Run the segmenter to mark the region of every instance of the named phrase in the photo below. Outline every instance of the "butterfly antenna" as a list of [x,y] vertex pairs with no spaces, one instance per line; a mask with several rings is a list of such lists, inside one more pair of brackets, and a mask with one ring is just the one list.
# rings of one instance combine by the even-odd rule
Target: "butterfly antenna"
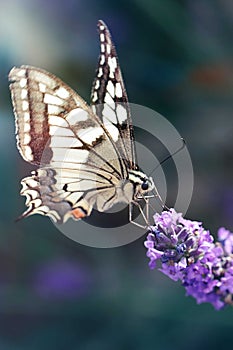
[[[185,139],[181,138],[182,144],[182,146],[178,149],[172,154],[171,154],[163,159],[151,172],[149,176],[153,175],[152,174],[155,170],[169,159],[173,157],[176,154],[182,150],[186,145]],[[155,188],[152,192],[155,198],[158,198],[160,204],[163,210],[169,210],[169,209],[163,201],[156,187]]]
[[163,159],[151,172],[149,176],[151,176],[154,171],[164,163],[178,153],[186,146],[186,143],[184,139],[182,138],[181,137],[182,145],[182,146],[173,153]]
[[163,201],[157,190],[157,187],[154,191],[153,189],[152,192],[154,196],[154,198],[157,198],[160,206],[161,206],[162,210],[169,210],[169,206],[168,208],[165,203]]

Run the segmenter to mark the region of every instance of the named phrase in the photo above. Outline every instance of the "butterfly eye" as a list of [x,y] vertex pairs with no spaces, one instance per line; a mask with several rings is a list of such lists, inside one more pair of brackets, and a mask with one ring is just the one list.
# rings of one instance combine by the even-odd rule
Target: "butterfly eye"
[[149,186],[147,179],[145,182],[143,182],[141,186],[142,190],[148,190]]

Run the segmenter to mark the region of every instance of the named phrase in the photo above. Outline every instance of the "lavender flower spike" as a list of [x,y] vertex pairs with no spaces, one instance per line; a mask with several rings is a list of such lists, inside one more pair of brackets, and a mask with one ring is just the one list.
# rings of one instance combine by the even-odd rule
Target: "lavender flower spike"
[[215,242],[213,237],[208,230],[205,230],[200,222],[188,220],[183,218],[181,213],[177,213],[173,208],[168,211],[164,211],[160,214],[154,214],[154,220],[155,224],[149,228],[149,233],[145,242],[145,246],[147,249],[147,255],[150,259],[149,266],[153,270],[159,262],[161,271],[175,281],[180,280],[185,289],[187,294],[195,297],[198,303],[209,302],[218,310],[229,304],[233,305],[233,233],[221,227],[218,232],[218,242]]

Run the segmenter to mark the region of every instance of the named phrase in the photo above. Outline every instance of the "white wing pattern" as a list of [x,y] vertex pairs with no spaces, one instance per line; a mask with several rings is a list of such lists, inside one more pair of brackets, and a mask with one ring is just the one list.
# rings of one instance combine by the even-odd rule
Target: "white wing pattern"
[[91,102],[92,108],[87,105],[81,97],[57,77],[41,69],[29,66],[22,66],[18,68],[13,68],[9,74],[10,86],[16,123],[17,146],[23,158],[27,161],[40,167],[32,175],[23,179],[21,195],[26,196],[26,205],[28,209],[22,214],[20,218],[35,214],[47,215],[56,222],[63,223],[71,217],[77,220],[91,214],[92,209],[95,204],[98,211],[106,211],[118,202],[130,203],[140,193],[152,184],[145,174],[137,170],[133,142],[133,131],[127,98],[115,50],[108,29],[103,22],[99,21],[99,27],[101,46],[101,54],[96,78],[93,86]]

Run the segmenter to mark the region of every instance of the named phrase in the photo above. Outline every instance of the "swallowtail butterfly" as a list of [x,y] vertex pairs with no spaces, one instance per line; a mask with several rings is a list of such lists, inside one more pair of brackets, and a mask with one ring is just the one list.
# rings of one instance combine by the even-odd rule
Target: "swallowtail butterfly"
[[15,67],[9,72],[10,87],[16,123],[17,147],[24,160],[39,167],[30,176],[23,179],[21,195],[26,196],[26,205],[28,209],[22,214],[20,218],[35,214],[48,215],[54,222],[65,223],[70,217],[77,220],[90,215],[94,205],[100,213],[106,211],[117,203],[122,202],[131,206],[138,203],[145,194],[155,188],[152,179],[138,169],[134,145],[134,135],[128,101],[115,48],[108,29],[103,21],[99,21],[98,26],[101,50],[95,79],[93,84],[90,108],[79,95],[57,77],[41,69],[30,66]]

